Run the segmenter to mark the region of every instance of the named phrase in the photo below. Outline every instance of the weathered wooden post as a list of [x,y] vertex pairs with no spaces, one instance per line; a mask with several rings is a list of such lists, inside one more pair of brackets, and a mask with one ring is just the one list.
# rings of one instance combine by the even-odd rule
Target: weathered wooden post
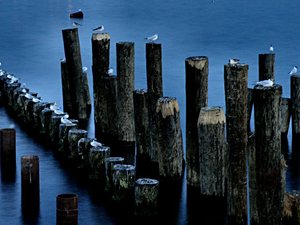
[[16,130],[11,128],[7,128],[5,129],[0,129],[0,146],[1,166],[1,178],[4,180],[13,180],[15,179],[16,167]]
[[295,140],[299,140],[300,136],[300,76],[298,75],[292,75],[290,79],[290,88],[291,94],[290,92],[291,98],[291,105],[292,125],[292,137],[294,143],[298,142]]
[[118,140],[122,146],[127,146],[134,149],[135,139],[134,108],[133,98],[134,84],[134,43],[130,42],[120,42],[116,44],[117,58],[117,96],[118,96],[117,100],[118,134]]
[[34,131],[37,133],[39,133],[42,128],[41,119],[41,114],[42,110],[49,107],[51,103],[45,102],[39,102],[35,104],[33,108],[33,119],[34,129],[35,127]]
[[200,193],[203,195],[224,197],[225,193],[225,173],[227,165],[226,154],[225,127],[225,115],[222,108],[218,107],[203,107],[200,111],[197,127],[198,127],[199,166],[200,168],[199,174],[200,178]]
[[89,89],[88,78],[87,68],[83,68],[82,74],[82,78],[83,79],[82,81],[83,95],[82,97],[84,102],[85,100],[86,104],[87,117],[89,117],[91,110],[91,98]]
[[208,68],[209,64],[207,56],[196,56],[194,57],[190,57],[185,60],[186,78],[186,144],[187,166],[187,183],[190,187],[194,187],[199,189],[200,184],[199,177],[199,155],[198,140],[197,123],[199,114],[202,107],[206,107],[208,103]]
[[58,154],[62,156],[67,158],[70,154],[68,139],[68,135],[70,130],[73,129],[77,129],[78,127],[79,126],[75,123],[66,123],[64,124],[60,124],[59,127],[59,137],[58,150]]
[[259,224],[271,225],[281,224],[283,204],[281,164],[281,144],[280,115],[280,111],[282,88],[280,85],[275,85],[271,87],[265,87],[256,85],[254,88],[255,135],[256,157],[256,185],[257,189],[256,198]]
[[150,136],[148,106],[148,95],[147,91],[143,89],[139,89],[134,91],[134,111],[135,121],[136,143],[136,165],[137,175],[141,174],[143,176],[147,175],[153,170],[151,167],[151,152],[150,154],[151,149]]
[[157,132],[157,120],[155,116],[156,106],[157,100],[161,97],[163,97],[163,91],[162,68],[162,47],[160,43],[146,43],[146,61],[147,83],[148,99],[149,129],[150,141],[151,145],[150,154],[151,160],[153,161],[154,167],[158,167],[158,139],[156,134]]
[[91,182],[95,182],[100,184],[101,189],[105,187],[106,176],[105,175],[105,162],[106,158],[110,157],[110,152],[111,154],[110,147],[104,146],[98,146],[96,147],[91,147],[89,154],[89,162],[90,166],[89,179]]
[[174,181],[178,180],[182,177],[184,170],[183,148],[181,127],[180,126],[180,121],[179,106],[176,98],[170,97],[163,97],[158,99],[156,111],[157,117],[158,127],[157,131],[159,147],[158,148],[159,175],[166,180]]
[[225,95],[226,107],[226,130],[228,146],[228,160],[229,160],[227,196],[227,211],[229,224],[246,224],[247,215],[246,180],[246,163],[247,141],[248,138],[247,133],[247,101],[248,93],[247,95],[248,75],[248,64],[238,64],[234,65],[230,64],[226,64],[224,67]]
[[69,75],[68,79],[70,86],[70,91],[72,103],[72,110],[69,112],[71,117],[83,121],[87,120],[88,116],[88,109],[86,95],[85,91],[84,91],[86,87],[83,87],[83,83],[82,64],[81,57],[79,40],[78,33],[78,28],[73,28],[71,29],[66,29],[62,30],[63,39],[64,43],[64,48],[68,73],[65,75]]
[[91,142],[94,140],[91,138],[80,138],[78,142],[78,168],[83,170],[87,172],[90,166],[89,159],[90,150],[92,146],[91,147]]
[[57,147],[59,143],[59,127],[61,123],[61,118],[66,114],[61,114],[59,115],[54,113],[51,117],[49,129],[49,132],[50,140],[53,146]]
[[53,114],[53,111],[51,109],[47,108],[46,108],[41,111],[40,120],[41,118],[41,124],[42,126],[40,131],[41,135],[42,135],[46,138],[49,142],[50,138],[49,134],[50,130],[51,118]]
[[150,218],[154,216],[157,216],[158,210],[157,206],[158,206],[159,183],[159,181],[154,179],[145,178],[141,178],[135,181],[135,214],[138,216],[146,217]]
[[69,159],[71,164],[76,167],[77,165],[78,167],[78,141],[82,138],[86,138],[87,136],[87,131],[82,129],[70,129],[68,133],[68,140],[69,150],[68,159]]
[[124,158],[122,157],[107,157],[105,160],[105,175],[106,179],[105,186],[105,191],[109,192],[111,193],[113,185],[112,172],[113,174],[113,166],[117,164],[123,164],[124,160]]
[[21,159],[21,188],[22,206],[22,210],[28,211],[34,211],[39,209],[40,192],[39,179],[39,157],[35,155],[30,155],[28,156],[22,156]]
[[78,195],[74,194],[61,194],[56,197],[56,224],[59,225],[77,225],[78,223]]
[[282,96],[281,107],[280,105],[281,119],[281,124],[280,122],[281,127],[281,131],[282,137],[287,137],[287,135],[289,128],[291,112],[291,99],[289,98],[283,98]]
[[275,54],[273,53],[270,53],[266,54],[259,54],[259,80],[266,80],[270,79],[274,81],[275,81],[275,65],[274,67],[275,61]]
[[135,168],[133,165],[125,164],[117,164],[113,166],[113,184],[112,199],[117,202],[132,202],[134,197],[134,188],[136,173]]
[[95,95],[98,87],[99,87],[101,80],[104,76],[108,76],[107,72],[109,68],[110,58],[110,35],[107,33],[93,33],[92,36],[92,59],[93,75],[94,91]]
[[71,112],[72,110],[72,104],[71,87],[70,81],[69,79],[70,75],[68,74],[69,72],[66,61],[62,59],[61,64],[61,76],[62,90],[63,104],[63,108],[65,112]]

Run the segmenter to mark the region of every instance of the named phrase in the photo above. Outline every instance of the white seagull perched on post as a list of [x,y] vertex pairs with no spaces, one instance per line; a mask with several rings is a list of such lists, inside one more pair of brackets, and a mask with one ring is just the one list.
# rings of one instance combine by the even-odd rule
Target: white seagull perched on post
[[104,26],[102,24],[101,26],[94,28],[93,31],[102,32],[104,30]]
[[154,35],[144,38],[150,42],[153,42],[157,40],[158,40],[158,34],[154,34]]
[[274,84],[274,82],[270,79],[266,80],[264,80],[256,82],[256,86],[257,85],[265,87],[272,87]]
[[114,70],[112,69],[114,68],[110,67],[107,72],[108,75],[113,75]]
[[59,107],[55,104],[57,103],[52,103],[54,104],[51,104],[49,108],[50,108],[50,110],[54,111],[55,110],[59,110]]
[[73,22],[73,26],[75,27],[82,26],[81,24],[77,22]]
[[229,60],[229,64],[232,65],[236,65],[240,63],[240,61],[241,60],[237,59],[230,58]]
[[87,72],[88,68],[86,67],[82,67],[82,71],[85,72]]
[[297,66],[292,67],[294,68],[289,72],[289,75],[295,75],[297,72],[297,68],[298,70]]
[[66,124],[71,124],[72,122],[68,119],[69,117],[69,115],[67,114],[62,117],[61,118],[61,123]]
[[274,52],[274,48],[273,45],[270,45],[269,51],[271,52],[269,53],[273,53]]
[[89,144],[93,147],[102,147],[102,143],[99,142],[95,140],[94,140]]

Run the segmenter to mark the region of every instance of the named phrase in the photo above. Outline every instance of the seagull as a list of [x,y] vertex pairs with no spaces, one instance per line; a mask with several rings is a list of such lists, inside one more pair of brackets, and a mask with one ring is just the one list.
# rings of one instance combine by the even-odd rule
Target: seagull
[[25,94],[26,92],[27,94],[27,90],[24,88],[22,88],[21,92]]
[[85,72],[89,69],[86,67],[82,67],[82,71]]
[[1,68],[0,71],[0,76],[3,76],[5,73]]
[[297,68],[298,70],[297,66],[292,67],[294,68],[289,72],[289,75],[295,75],[297,72]]
[[269,51],[272,53],[273,51],[274,53],[274,49],[273,45],[270,45]]
[[73,26],[75,27],[82,26],[81,24],[77,22],[73,22]]
[[55,109],[54,112],[56,115],[61,115],[66,114],[64,112],[58,109]]
[[158,34],[154,34],[154,35],[144,38],[150,42],[153,42],[157,40],[158,40]]
[[104,30],[104,26],[102,24],[101,26],[94,28],[93,31],[102,32]]
[[25,98],[30,99],[34,98],[33,97],[31,94],[27,93],[25,94]]
[[61,62],[65,62],[67,60],[65,58],[61,58],[60,61]]
[[55,102],[54,104],[50,105],[50,108],[49,106],[50,110],[54,111],[55,110],[59,110],[59,108],[56,104]]
[[256,86],[257,85],[265,87],[272,87],[274,84],[274,82],[270,79],[266,80],[264,80],[256,82]]
[[39,98],[33,97],[32,100],[34,103],[42,102],[41,101]]
[[17,78],[13,76],[11,76],[9,83],[10,84],[12,84],[18,81],[18,78]]
[[240,60],[238,59],[231,59],[233,58],[229,59],[229,64],[232,65],[236,65],[240,63]]
[[67,114],[62,117],[61,118],[61,123],[66,124],[71,124],[72,122],[68,119],[69,117],[69,115]]
[[90,144],[92,145],[90,146],[97,147],[102,147],[102,144],[101,143],[96,141],[97,140],[93,140]]
[[107,72],[108,75],[113,75],[114,70],[112,69],[114,68],[110,67]]

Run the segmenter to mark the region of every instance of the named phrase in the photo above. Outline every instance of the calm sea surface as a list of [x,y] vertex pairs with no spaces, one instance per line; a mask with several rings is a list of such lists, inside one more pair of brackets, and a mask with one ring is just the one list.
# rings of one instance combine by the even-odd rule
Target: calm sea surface
[[[180,105],[182,129],[185,137],[185,78],[184,61],[186,57],[200,55],[209,56],[209,105],[224,106],[223,66],[231,58],[238,58],[243,62],[249,64],[249,87],[258,79],[258,54],[268,52],[270,44],[274,45],[276,56],[276,82],[283,86],[283,96],[289,97],[289,78],[287,74],[295,64],[300,66],[300,22],[299,15],[300,1],[296,0],[226,0],[184,0],[180,1],[170,0],[154,0],[150,1],[134,0],[129,1],[119,0],[76,0],[0,0],[0,60],[4,69],[14,74],[33,91],[37,92],[46,101],[55,101],[58,105],[62,105],[62,98],[60,74],[60,59],[64,57],[61,29],[72,27],[72,21],[69,17],[69,13],[81,9],[85,14],[84,19],[77,21],[83,25],[79,28],[79,32],[83,65],[89,68],[90,89],[92,84],[91,64],[92,60],[91,49],[91,41],[92,29],[102,24],[111,36],[111,66],[115,68],[115,43],[121,41],[131,41],[135,43],[135,88],[146,88],[145,47],[144,37],[158,32],[163,48],[163,73],[164,95],[177,97]],[[126,217],[120,213],[113,212],[101,201],[94,202],[86,185],[77,180],[76,176],[66,170],[62,166],[53,156],[51,149],[47,149],[36,140],[31,137],[15,124],[17,135],[17,170],[16,181],[11,183],[0,182],[0,225],[37,224],[55,224],[55,195],[65,192],[73,192],[79,194],[79,224],[126,224]],[[39,215],[30,221],[24,219],[21,212],[20,175],[20,155],[35,154],[40,155],[41,202]],[[187,209],[185,182],[183,184],[182,193],[174,210],[167,214],[170,224],[192,224]],[[300,170],[297,165],[292,163],[287,174],[287,190],[300,189]],[[0,108],[0,128],[9,127],[15,123],[8,115],[4,108]],[[94,138],[94,126],[91,118],[89,136]],[[290,163],[299,161],[290,157]]]

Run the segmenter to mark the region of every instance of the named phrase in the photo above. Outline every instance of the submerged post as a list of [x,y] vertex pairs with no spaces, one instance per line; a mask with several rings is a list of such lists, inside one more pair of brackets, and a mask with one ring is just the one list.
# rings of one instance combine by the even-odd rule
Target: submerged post
[[228,170],[227,205],[229,224],[247,224],[247,205],[246,176],[246,163],[247,141],[248,138],[247,133],[247,100],[248,96],[247,92],[248,78],[248,64],[226,64],[224,67],[225,95],[226,105],[226,129],[227,133],[229,169]]
[[78,196],[75,194],[61,194],[56,197],[56,224],[59,225],[77,225],[78,223]]
[[270,79],[274,81],[275,81],[275,65],[274,67],[275,61],[275,55],[274,53],[270,53],[268,54],[259,54],[259,81],[264,80],[266,80]]
[[70,86],[70,91],[72,103],[72,110],[69,112],[71,117],[78,119],[81,121],[87,120],[88,116],[88,109],[84,91],[85,87],[83,87],[83,81],[82,64],[81,57],[79,40],[78,33],[78,28],[73,28],[71,29],[66,29],[62,30],[64,45],[65,54],[68,73],[67,73]]
[[280,85],[276,85],[269,87],[255,86],[254,91],[255,121],[255,133],[256,155],[256,182],[257,188],[256,199],[259,224],[272,225],[281,224],[283,204],[281,162],[281,144],[280,115],[280,111],[282,88]]
[[292,122],[292,137],[294,143],[298,142],[295,140],[299,140],[300,136],[300,76],[298,75],[292,75],[290,79],[291,79],[290,82],[291,108]]
[[149,127],[150,143],[151,143],[150,156],[152,161],[157,164],[159,159],[157,158],[158,152],[158,141],[156,133],[157,133],[157,120],[155,116],[156,104],[158,99],[163,96],[163,92],[162,69],[162,48],[161,44],[157,43],[146,43],[146,64],[147,80],[148,102]]
[[195,57],[190,57],[185,60],[186,78],[186,133],[187,175],[187,183],[190,187],[194,187],[199,189],[200,184],[199,163],[199,155],[198,140],[197,123],[199,114],[202,107],[206,107],[208,103],[208,67],[209,65],[207,56],[197,56]]
[[222,108],[218,107],[203,107],[200,111],[198,122],[199,162],[200,172],[199,170],[200,182],[200,193],[203,195],[224,197],[225,191],[225,169],[227,165],[226,156],[225,125],[225,115]]
[[21,186],[22,206],[22,210],[25,211],[30,210],[28,211],[34,210],[34,211],[39,209],[40,192],[39,179],[39,157],[35,155],[31,155],[33,156],[22,156],[21,159]]
[[134,43],[130,42],[120,42],[116,44],[117,56],[117,94],[118,98],[117,99],[118,133],[118,140],[121,144],[126,146],[133,147],[134,145],[135,139],[134,108],[133,98],[134,84]]
[[1,172],[2,180],[4,177],[4,181],[7,177],[7,180],[15,179],[16,165],[16,133],[15,129],[9,128],[5,128],[7,129],[0,129],[0,147],[1,167]]
[[163,97],[158,99],[156,111],[157,116],[158,128],[157,133],[159,146],[158,147],[159,175],[166,180],[174,181],[178,180],[182,177],[184,170],[183,148],[181,127],[180,126],[180,121],[179,106],[176,98],[168,97]]

